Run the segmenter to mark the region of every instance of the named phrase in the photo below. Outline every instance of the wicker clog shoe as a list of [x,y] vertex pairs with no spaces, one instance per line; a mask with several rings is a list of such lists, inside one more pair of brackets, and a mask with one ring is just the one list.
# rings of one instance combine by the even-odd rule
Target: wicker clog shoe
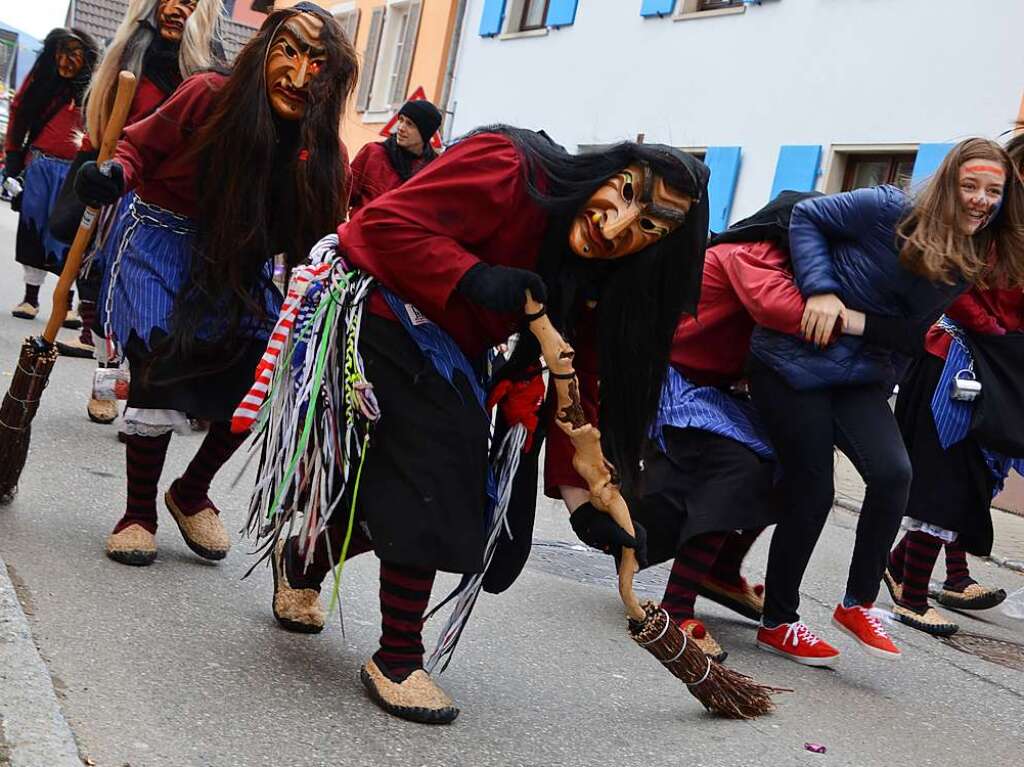
[[459,712],[450,696],[441,689],[426,671],[420,669],[413,672],[401,682],[397,683],[388,678],[371,658],[361,670],[361,679],[371,698],[375,703],[389,713],[400,718],[424,724],[448,724],[455,720]]
[[165,504],[177,524],[186,543],[192,551],[201,557],[210,560],[221,560],[225,558],[230,548],[230,539],[218,515],[216,508],[208,498],[203,500],[198,511],[191,513],[194,509],[186,507],[176,496],[174,483],[165,494]]
[[1006,599],[1006,590],[989,588],[977,583],[972,583],[961,591],[955,591],[943,588],[936,599],[940,604],[953,609],[964,610],[980,610],[989,609],[998,605]]
[[288,581],[283,555],[286,539],[277,541],[272,563],[274,589],[272,610],[275,618],[281,626],[287,630],[300,633],[319,633],[324,629],[326,614],[321,604],[319,592],[310,588],[294,589]]
[[38,314],[39,310],[37,306],[34,306],[26,301],[23,301],[12,309],[12,317],[29,320],[34,320]]
[[763,585],[759,584],[752,586],[744,579],[740,578],[739,582],[726,582],[707,576],[698,588],[698,592],[701,596],[728,608],[752,620],[760,621],[762,615],[764,601],[763,597],[764,589]]
[[941,615],[938,611],[931,607],[927,607],[923,612],[898,604],[894,604],[893,611],[896,620],[906,625],[934,636],[945,637],[955,634],[959,629],[959,625]]
[[115,401],[90,398],[87,407],[87,413],[90,420],[95,423],[102,424],[109,424],[116,420],[118,413],[118,406]]
[[728,654],[710,634],[702,622],[695,619],[689,619],[680,623],[680,628],[702,651],[706,656],[719,663],[724,662]]
[[148,566],[157,558],[157,549],[154,535],[144,528],[137,524],[131,524],[119,531],[111,534],[106,541],[106,553],[109,558],[123,564],[135,566]]
[[59,355],[69,357],[89,359],[94,358],[95,352],[95,346],[91,344],[87,344],[81,341],[80,338],[75,338],[68,341],[57,340],[56,347]]
[[82,325],[81,317],[75,309],[71,308],[68,311],[62,324],[62,327],[67,329],[76,330],[81,329]]
[[902,585],[898,583],[889,570],[887,565],[883,573],[883,579],[893,603],[896,604],[902,599]]

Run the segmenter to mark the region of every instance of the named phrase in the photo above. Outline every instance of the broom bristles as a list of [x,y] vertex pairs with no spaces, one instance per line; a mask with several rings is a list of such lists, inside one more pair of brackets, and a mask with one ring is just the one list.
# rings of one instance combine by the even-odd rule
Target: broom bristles
[[762,685],[751,678],[721,665],[707,657],[695,643],[691,642],[676,623],[670,620],[667,613],[649,601],[642,604],[646,614],[643,621],[629,620],[629,629],[631,637],[658,660],[677,678],[686,684],[689,691],[709,712],[722,717],[736,719],[752,719],[771,712],[774,708],[773,694],[790,690]]
[[39,401],[57,356],[56,349],[51,346],[41,346],[31,337],[23,343],[17,366],[8,391],[0,405],[0,506],[11,502],[17,491],[19,479],[25,465],[31,437],[31,424],[39,405]]

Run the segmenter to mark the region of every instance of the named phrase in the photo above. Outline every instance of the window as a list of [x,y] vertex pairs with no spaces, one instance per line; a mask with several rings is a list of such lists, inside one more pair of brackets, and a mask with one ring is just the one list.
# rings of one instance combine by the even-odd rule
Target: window
[[393,0],[386,6],[373,9],[371,17],[369,34],[363,58],[365,63],[357,95],[357,110],[369,114],[363,119],[368,122],[382,122],[386,120],[389,112],[403,103],[407,95],[412,62],[414,56],[422,6],[421,0]]
[[744,5],[743,0],[701,0],[698,4],[697,11],[719,10],[724,8],[741,7]]
[[337,7],[332,8],[331,11],[344,31],[348,40],[353,44],[355,43],[360,17],[360,9],[350,2]]
[[544,28],[548,9],[549,0],[524,0],[518,30],[525,31]]
[[891,184],[899,187],[905,191],[909,191],[916,156],[914,152],[902,153],[872,154],[853,154],[848,157],[841,191],[849,191],[861,188],[886,184]]

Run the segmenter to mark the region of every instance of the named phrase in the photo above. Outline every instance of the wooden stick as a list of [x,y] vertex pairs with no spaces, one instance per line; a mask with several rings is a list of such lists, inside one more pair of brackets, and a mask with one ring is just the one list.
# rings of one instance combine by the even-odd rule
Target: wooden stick
[[[69,295],[71,288],[79,273],[84,254],[91,240],[99,209],[89,207],[85,210],[65,262],[52,298],[52,311],[41,338],[48,344],[53,344],[69,310]],[[131,72],[123,71],[119,75],[116,96],[111,115],[105,128],[97,162],[101,166],[112,158],[132,104],[136,88],[136,78]]]
[[[544,311],[544,307],[527,290],[525,307],[527,315],[534,317],[529,323],[529,328],[540,344],[542,354],[556,389],[558,410],[555,423],[569,436],[574,448],[573,467],[588,484],[592,504],[598,509],[610,515],[616,523],[631,535],[635,534],[628,508],[616,484],[613,467],[605,458],[601,447],[599,430],[587,421],[580,400],[579,384],[573,365],[574,351],[553,326]],[[646,615],[633,590],[633,579],[638,567],[634,549],[623,547],[618,571],[619,593],[629,618],[642,621]]]

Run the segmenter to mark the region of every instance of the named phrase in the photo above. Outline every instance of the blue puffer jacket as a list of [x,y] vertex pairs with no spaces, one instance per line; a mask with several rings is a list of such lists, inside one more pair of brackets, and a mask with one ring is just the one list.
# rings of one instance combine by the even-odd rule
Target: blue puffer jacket
[[[962,282],[952,285],[931,282],[904,269],[899,263],[896,227],[911,206],[906,194],[894,186],[882,186],[804,200],[794,208],[789,229],[791,256],[796,282],[805,298],[834,292],[848,308],[868,313],[905,319],[925,326],[938,319],[941,313],[967,286]],[[782,376],[793,388],[801,390],[874,383],[898,382],[910,361],[905,355],[845,334],[826,349],[818,349],[804,339],[757,327],[752,338],[751,353]]]

